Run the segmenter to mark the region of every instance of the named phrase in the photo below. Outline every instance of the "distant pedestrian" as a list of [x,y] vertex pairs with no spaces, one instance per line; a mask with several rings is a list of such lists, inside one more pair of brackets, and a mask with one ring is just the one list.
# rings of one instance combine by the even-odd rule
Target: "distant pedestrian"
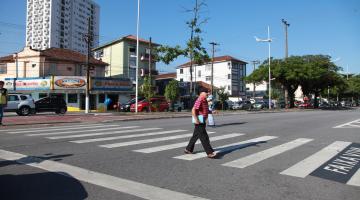
[[199,138],[201,142],[204,149],[207,154],[208,158],[215,158],[216,154],[210,144],[210,142],[209,137],[206,130],[206,120],[208,116],[208,112],[209,110],[207,100],[206,101],[208,94],[208,90],[204,89],[200,89],[199,94],[199,96],[194,105],[192,109],[192,112],[193,122],[195,126],[194,130],[193,135],[184,151],[184,153],[188,154],[192,154],[194,149],[195,143]]
[[215,123],[213,114],[217,113],[216,112],[215,109],[215,105],[213,101],[213,95],[209,95],[207,98],[208,106],[209,106],[208,121],[208,125],[212,127],[215,127]]
[[2,87],[4,86],[4,81],[0,81],[0,126],[4,125],[2,123],[2,121],[4,109],[7,105],[7,94],[8,96],[7,89]]

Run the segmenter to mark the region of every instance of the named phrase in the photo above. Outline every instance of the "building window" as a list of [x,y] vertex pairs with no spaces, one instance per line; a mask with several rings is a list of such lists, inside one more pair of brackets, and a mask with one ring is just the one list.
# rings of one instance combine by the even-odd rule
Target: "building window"
[[228,86],[228,90],[232,89],[231,88],[229,84]]
[[183,69],[180,69],[180,74],[183,74]]
[[201,70],[198,70],[198,77],[201,77]]
[[211,76],[206,76],[206,81],[211,81]]
[[0,64],[0,74],[7,74],[7,68],[6,64]]
[[183,78],[180,78],[180,82],[183,82]]
[[55,75],[56,73],[56,64],[55,63],[51,63],[50,66],[49,72],[48,75]]
[[228,74],[228,79],[231,79],[231,74]]
[[129,52],[136,53],[136,48],[134,47],[130,47],[129,50]]
[[32,64],[32,68],[35,68],[36,66],[36,64]]
[[78,95],[76,94],[69,94],[67,95],[68,97],[68,102],[66,103],[78,103]]

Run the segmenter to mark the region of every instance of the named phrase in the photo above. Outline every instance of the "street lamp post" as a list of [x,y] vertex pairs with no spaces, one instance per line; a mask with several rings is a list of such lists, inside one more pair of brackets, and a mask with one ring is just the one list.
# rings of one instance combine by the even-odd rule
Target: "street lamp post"
[[136,86],[135,103],[135,113],[138,113],[138,79],[139,61],[139,31],[140,13],[140,0],[138,0],[137,15],[137,33],[136,38],[137,42],[136,47],[136,74],[135,72]]
[[268,73],[269,71],[269,111],[271,108],[271,45],[272,39],[270,37],[270,29],[268,25],[268,38],[266,39],[260,39],[256,37],[255,38],[257,42],[268,42],[268,47],[269,51],[268,49],[269,59],[268,57],[269,68]]

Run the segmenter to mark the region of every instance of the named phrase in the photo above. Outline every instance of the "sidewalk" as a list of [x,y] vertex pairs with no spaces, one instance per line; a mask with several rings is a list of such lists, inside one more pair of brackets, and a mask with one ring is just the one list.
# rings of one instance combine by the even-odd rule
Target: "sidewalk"
[[[133,113],[116,112],[98,113],[92,113],[88,114],[77,112],[70,112],[64,115],[49,114],[43,113],[27,116],[20,116],[7,113],[3,119],[3,123],[5,126],[0,128],[13,127],[23,125],[35,125],[39,124],[46,125],[64,123],[97,123],[106,122],[123,121],[146,120],[154,119],[177,118],[191,118],[191,112],[165,112],[141,113],[137,114]],[[270,111],[266,110],[256,111],[221,111],[219,115],[222,116],[252,114],[288,112],[298,112],[301,110],[295,109],[290,109],[288,110],[274,110]]]

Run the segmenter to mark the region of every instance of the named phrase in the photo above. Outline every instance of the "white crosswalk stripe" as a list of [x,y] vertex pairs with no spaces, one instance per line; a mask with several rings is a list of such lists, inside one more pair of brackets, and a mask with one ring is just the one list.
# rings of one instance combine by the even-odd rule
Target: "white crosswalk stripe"
[[187,130],[171,130],[169,131],[154,132],[150,133],[137,134],[127,135],[111,137],[99,138],[89,139],[79,140],[71,141],[69,142],[76,143],[89,143],[94,142],[105,141],[119,139],[133,138],[137,137],[150,136],[166,134],[173,133],[183,132]]
[[85,134],[71,135],[61,136],[47,137],[45,138],[52,139],[59,139],[76,138],[85,137],[96,136],[111,135],[123,133],[136,132],[147,131],[158,130],[163,128],[144,128],[142,129],[134,129],[118,131],[108,132],[95,133]]
[[[146,153],[152,153],[157,152],[174,149],[184,147],[189,143],[187,142],[180,142],[182,143],[178,143],[172,144],[159,146],[147,148],[142,149],[134,150],[135,152]],[[231,134],[227,134],[214,137],[212,137],[211,136],[210,141],[215,141],[231,138],[243,135],[245,134],[237,133],[233,133]],[[200,141],[199,141],[195,143],[200,145]],[[212,132],[207,132],[210,133]]]
[[233,161],[232,161],[221,165],[225,166],[239,168],[244,168],[262,161],[269,158],[280,154],[305,144],[313,140],[313,139],[304,138],[300,138],[295,140],[294,140],[284,144],[259,152]]
[[[248,146],[254,143],[265,142],[278,137],[274,136],[263,136],[261,137],[260,137],[252,139],[239,142],[226,145],[214,148],[215,152],[221,154],[222,151],[224,151],[224,148],[234,147],[239,148],[240,145]],[[207,157],[207,154],[204,152],[200,153],[192,154],[187,154],[174,157],[174,158],[178,159],[187,160],[193,160]],[[212,138],[211,141],[214,141]]]
[[304,178],[327,161],[329,160],[352,143],[348,142],[336,141],[309,157],[303,160],[291,167],[281,172],[280,174],[298,177]]
[[60,135],[72,133],[92,132],[100,132],[112,130],[127,129],[135,128],[139,128],[139,126],[129,126],[125,127],[117,126],[119,127],[107,128],[101,127],[97,129],[80,130],[74,131],[62,131],[47,133],[29,134],[26,135],[29,136],[43,136]]
[[[164,141],[178,139],[182,138],[186,138],[192,136],[192,133],[189,133],[187,134],[178,135],[174,136],[164,137],[149,139],[139,140],[126,142],[116,143],[111,144],[99,145],[100,147],[111,148],[121,147],[133,145],[149,143]],[[213,132],[208,132],[208,134],[211,134],[215,132]]]
[[357,171],[351,178],[347,183],[347,185],[358,186],[360,186],[360,169],[357,170]]
[[[104,127],[104,125],[92,125],[90,126],[81,126],[65,127],[53,127],[45,128],[47,127],[41,128],[31,129],[31,128],[29,129],[17,131],[12,131],[14,130],[7,132],[10,134],[28,133],[36,132],[34,133],[43,132],[55,131],[72,130],[81,130],[89,128],[93,128]],[[106,125],[106,127],[117,127],[120,125]]]

